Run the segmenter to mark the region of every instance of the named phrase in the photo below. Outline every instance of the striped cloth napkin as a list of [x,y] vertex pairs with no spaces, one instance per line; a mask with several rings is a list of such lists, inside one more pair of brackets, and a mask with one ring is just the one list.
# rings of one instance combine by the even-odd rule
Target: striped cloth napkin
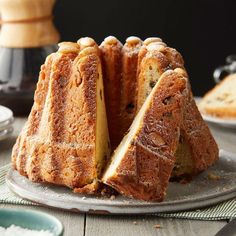
[[[159,213],[154,215],[156,215],[160,217],[171,218],[191,219],[206,220],[226,220],[234,218],[236,218],[236,199],[232,199],[211,207],[206,208],[202,209],[182,212],[172,213]],[[0,203],[20,204],[23,205],[36,205],[38,204],[23,199],[13,194],[8,188],[5,181],[5,177],[7,173],[10,168],[10,164],[7,165],[0,168]]]

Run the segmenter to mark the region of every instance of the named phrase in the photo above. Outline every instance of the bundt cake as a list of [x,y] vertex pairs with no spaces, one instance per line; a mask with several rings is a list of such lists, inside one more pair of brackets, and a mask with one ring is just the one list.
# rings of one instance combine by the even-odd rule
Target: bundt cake
[[[144,41],[136,37],[129,37],[124,46],[114,37],[110,36],[105,39],[99,47],[92,38],[82,38],[76,43],[65,42],[60,44],[58,52],[51,54],[47,59],[41,70],[35,94],[33,106],[27,122],[17,140],[12,152],[12,163],[14,168],[31,180],[37,182],[46,182],[71,187],[74,192],[93,194],[98,192],[100,181],[112,187],[124,195],[144,200],[160,201],[164,198],[169,179],[187,175],[192,176],[212,165],[218,159],[218,148],[207,126],[204,122],[195,104],[182,57],[175,49],[170,48],[159,38],[149,38]],[[110,162],[110,149],[114,150],[117,147]]]
[[150,200],[161,201],[164,197],[175,161],[174,154],[177,148],[179,140],[181,124],[183,117],[185,97],[188,92],[187,79],[182,74],[172,70],[168,70],[161,76],[135,118],[130,128],[129,132],[123,139],[118,147],[114,152],[111,163],[103,176],[104,183],[110,185],[121,193],[127,196],[149,201]]
[[199,104],[199,108],[203,114],[205,114],[221,118],[230,119],[236,119],[236,74],[232,74],[223,79],[223,80],[205,95],[202,100]]
[[104,98],[102,71],[98,47],[94,40],[90,38],[82,38],[76,43],[71,43],[67,42],[59,44],[59,48],[58,52],[51,55],[47,58],[46,63],[42,66],[34,99],[34,104],[25,127],[19,136],[13,150],[12,159],[13,167],[33,181],[40,182],[47,182],[67,186],[80,193],[92,193],[96,192],[98,186],[98,182],[105,163],[109,157],[109,139]]

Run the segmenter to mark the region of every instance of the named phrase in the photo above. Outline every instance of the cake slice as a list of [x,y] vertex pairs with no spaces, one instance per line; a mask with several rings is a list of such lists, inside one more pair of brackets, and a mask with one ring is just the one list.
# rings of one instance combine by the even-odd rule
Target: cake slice
[[181,123],[183,119],[184,103],[185,97],[188,91],[187,84],[187,80],[182,74],[172,70],[168,70],[161,76],[135,118],[128,133],[115,151],[110,164],[107,169],[103,177],[103,182],[111,186],[124,195],[138,199],[156,201],[162,201],[165,195],[171,173],[174,167],[175,159],[174,155],[177,149],[179,141]]
[[233,74],[228,76],[205,95],[199,105],[199,108],[203,114],[205,114],[221,118],[232,119],[236,119],[236,74]]
[[[189,82],[188,83],[189,91],[185,99],[185,107],[184,118],[181,126],[180,135],[180,141],[175,154],[176,158],[175,166],[172,173],[172,177],[176,179],[177,178],[190,177],[204,170],[215,162],[218,158],[218,147],[210,131],[200,114],[194,101]],[[176,50],[152,42],[146,46],[144,40],[144,46],[146,50],[146,54],[142,56],[142,60],[139,65],[138,86],[138,110],[152,90],[153,87],[159,79],[162,73],[168,68],[177,68],[177,71],[187,78],[187,74],[184,69],[184,65],[182,57]]]
[[121,136],[123,137],[127,131],[131,124],[133,120],[136,113],[136,93],[137,81],[136,76],[137,72],[138,54],[142,44],[142,40],[137,37],[132,36],[128,38],[127,38],[125,43],[122,49],[122,69],[121,92],[121,121],[120,128]]
[[111,144],[112,150],[118,145],[122,138],[120,130],[121,118],[120,119],[121,107],[121,89],[122,67],[122,45],[119,40],[117,40],[114,36],[106,37],[99,47],[100,48],[102,64],[103,72],[104,83],[105,97],[107,116],[109,133]]
[[174,49],[166,46],[166,44],[162,42],[159,38],[147,38],[143,43],[143,45],[139,53],[137,74],[138,78],[137,87],[137,113],[141,107],[146,99],[147,96],[151,91],[155,84],[158,80],[163,72],[169,69],[184,68],[184,62],[182,58],[181,54]]
[[59,50],[47,58],[46,63],[42,66],[37,87],[35,94],[33,106],[27,122],[16,143],[13,149],[12,158],[13,167],[31,180],[37,182],[46,182],[71,187],[75,192],[84,193],[93,193],[97,191],[98,187],[98,180],[105,164],[109,156],[109,139],[104,98],[102,71],[98,46],[91,38],[82,38],[76,43],[71,43],[67,42],[59,44]]

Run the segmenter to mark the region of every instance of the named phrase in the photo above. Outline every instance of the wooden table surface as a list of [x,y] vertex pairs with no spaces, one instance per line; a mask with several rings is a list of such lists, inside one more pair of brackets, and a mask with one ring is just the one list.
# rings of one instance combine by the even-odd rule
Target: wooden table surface
[[[140,235],[144,236],[159,235],[168,236],[173,235],[177,236],[190,235],[205,235],[209,236],[213,235],[227,223],[226,221],[209,221],[189,220],[171,219],[159,218],[155,216],[114,216],[92,215],[75,213],[41,207],[36,207],[6,204],[0,204],[1,209],[2,208],[33,209],[42,211],[56,216],[63,224],[65,229],[64,236],[78,236],[82,235],[91,236],[93,235],[98,236],[112,235],[113,236],[133,236]],[[19,132],[26,120],[25,118],[16,118],[14,124],[14,132],[11,138],[0,142],[0,166],[1,166],[10,162],[11,149]],[[220,147],[232,152],[236,152],[236,135],[233,131],[211,126],[212,131]],[[153,226],[158,224],[162,228],[156,228]]]

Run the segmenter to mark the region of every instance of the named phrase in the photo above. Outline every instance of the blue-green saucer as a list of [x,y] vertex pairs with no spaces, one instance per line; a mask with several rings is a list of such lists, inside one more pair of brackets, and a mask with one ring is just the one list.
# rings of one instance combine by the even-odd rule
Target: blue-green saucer
[[55,217],[48,214],[37,211],[29,210],[4,209],[0,209],[0,226],[6,228],[13,224],[20,227],[29,229],[34,230],[47,230],[51,232],[56,236],[62,236],[63,234],[63,227],[60,221],[56,218]]

